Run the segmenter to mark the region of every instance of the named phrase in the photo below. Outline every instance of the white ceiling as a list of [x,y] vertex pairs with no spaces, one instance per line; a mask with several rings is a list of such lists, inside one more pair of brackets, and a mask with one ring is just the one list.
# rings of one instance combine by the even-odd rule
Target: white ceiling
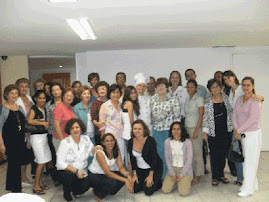
[[[101,50],[138,49],[165,48],[201,47],[222,46],[260,46],[269,45],[269,0],[94,0],[80,0],[76,3],[49,3],[48,0],[0,0],[0,55],[73,55],[78,52]],[[88,17],[98,38],[94,41],[90,40],[82,41],[71,29],[64,20],[68,18]]]

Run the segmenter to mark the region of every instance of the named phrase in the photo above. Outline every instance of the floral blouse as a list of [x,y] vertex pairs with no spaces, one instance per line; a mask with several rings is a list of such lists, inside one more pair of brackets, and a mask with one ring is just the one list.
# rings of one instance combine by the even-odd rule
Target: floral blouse
[[180,121],[180,104],[178,100],[172,94],[168,92],[164,98],[160,102],[159,99],[159,94],[154,95],[151,99],[151,107],[152,117],[153,129],[158,131],[169,130],[171,124],[176,121]]
[[53,134],[54,130],[54,124],[53,120],[54,122],[53,116],[53,112],[56,106],[56,104],[55,103],[51,104],[51,100],[52,101],[51,99],[46,105],[45,107],[47,112],[47,117],[50,124],[50,126],[48,130],[48,134]]
[[122,111],[120,103],[118,103],[119,110],[116,110],[112,103],[111,104],[111,100],[109,100],[103,104],[102,105],[99,112],[99,122],[104,122],[105,124],[106,125],[99,129],[100,131],[105,130],[105,133],[110,133],[114,135],[116,139],[120,138],[122,137],[123,129]]

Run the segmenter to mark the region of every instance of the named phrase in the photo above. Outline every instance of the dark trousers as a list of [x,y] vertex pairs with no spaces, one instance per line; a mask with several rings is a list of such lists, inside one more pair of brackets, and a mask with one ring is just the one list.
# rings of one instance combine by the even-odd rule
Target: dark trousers
[[207,143],[204,139],[203,141],[203,158],[205,170],[206,171],[207,158],[208,148]]
[[77,178],[76,175],[69,171],[65,171],[63,170],[58,172],[59,175],[62,183],[64,192],[68,192],[69,193],[73,192],[74,195],[79,195],[85,193],[90,187],[90,183],[88,179],[88,177],[81,179]]
[[[124,186],[125,183],[114,179],[109,178],[104,174],[96,174],[89,172],[88,175],[88,179],[90,182],[90,186],[93,187],[93,191],[96,196],[102,199],[106,197],[108,195],[114,195],[118,193],[120,189]],[[113,173],[115,173],[121,176],[123,176],[117,171]]]
[[153,184],[151,187],[147,187],[146,184],[145,180],[148,176],[150,171],[150,169],[137,169],[136,171],[138,179],[138,183],[134,182],[134,193],[137,193],[141,191],[144,191],[145,195],[149,196],[153,194],[155,192],[161,188],[162,184],[162,170],[159,172],[154,172],[153,179]]
[[52,157],[52,161],[55,167],[56,163],[56,153],[55,148],[52,141],[53,135],[52,134],[48,134],[47,138],[48,136],[48,143],[51,153]]
[[220,142],[217,138],[209,136],[208,140],[210,152],[210,158],[212,175],[212,179],[219,179],[222,177],[224,177],[224,171],[226,160],[227,149],[226,146],[223,146],[219,145],[219,141]]
[[22,188],[21,185],[21,163],[18,159],[18,158],[12,156],[14,155],[9,155],[8,158],[7,176],[6,177],[6,190],[8,190],[14,193],[20,193]]

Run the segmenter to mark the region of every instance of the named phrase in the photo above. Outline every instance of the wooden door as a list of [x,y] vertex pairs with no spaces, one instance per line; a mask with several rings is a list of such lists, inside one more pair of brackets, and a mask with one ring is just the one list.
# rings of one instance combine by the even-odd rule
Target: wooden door
[[48,74],[44,74],[42,75],[43,79],[44,79],[48,82],[57,82],[61,84],[64,88],[69,87],[71,86],[70,79],[70,73],[50,73]]

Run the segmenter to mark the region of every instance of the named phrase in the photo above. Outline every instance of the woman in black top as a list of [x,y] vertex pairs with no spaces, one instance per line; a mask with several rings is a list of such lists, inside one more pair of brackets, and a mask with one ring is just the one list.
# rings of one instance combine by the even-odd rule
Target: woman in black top
[[14,85],[8,85],[4,90],[3,96],[6,101],[3,105],[2,112],[0,118],[0,153],[8,155],[8,162],[6,182],[6,189],[14,193],[21,192],[22,187],[21,186],[21,165],[23,164],[23,160],[25,156],[26,150],[26,146],[24,141],[25,137],[24,135],[25,131],[25,116],[23,113],[23,109],[15,103],[17,101],[19,93],[19,89]]
[[149,130],[146,124],[141,120],[137,120],[133,122],[132,127],[131,135],[132,137],[129,142],[128,147],[128,151],[130,155],[133,173],[134,193],[139,192],[143,190],[146,195],[152,195],[156,191],[160,189],[162,185],[161,179],[163,171],[163,163],[157,152],[156,141],[148,134],[150,134]]
[[33,193],[36,193],[40,195],[45,194],[45,190],[49,189],[48,188],[47,186],[43,184],[42,179],[42,172],[45,165],[47,163],[52,160],[51,153],[49,148],[47,136],[49,125],[49,123],[47,119],[47,115],[45,107],[46,101],[46,96],[45,91],[41,90],[37,90],[34,96],[34,99],[37,105],[33,105],[30,111],[28,120],[28,124],[31,125],[35,126],[35,130],[29,132],[31,132],[30,140],[35,157],[35,161],[37,164],[35,182],[33,189]]

